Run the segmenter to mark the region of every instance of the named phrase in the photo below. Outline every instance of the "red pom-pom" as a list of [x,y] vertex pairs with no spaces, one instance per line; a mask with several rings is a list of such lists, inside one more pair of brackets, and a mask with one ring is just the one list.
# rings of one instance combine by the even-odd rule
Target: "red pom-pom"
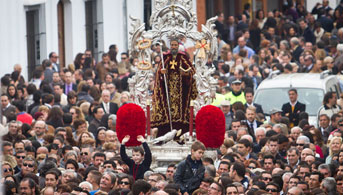
[[128,103],[120,107],[117,113],[117,115],[116,130],[119,141],[121,142],[123,138],[127,135],[131,136],[130,137],[130,140],[124,145],[128,146],[137,146],[141,144],[141,143],[137,141],[137,136],[140,135],[145,136],[146,122],[146,118],[145,113],[141,107],[137,105],[132,103]]
[[202,107],[199,111],[196,116],[196,135],[197,139],[203,143],[206,147],[211,148],[219,148],[222,144],[224,140],[225,132],[225,117],[222,111],[217,107],[211,105],[207,105],[207,106]]

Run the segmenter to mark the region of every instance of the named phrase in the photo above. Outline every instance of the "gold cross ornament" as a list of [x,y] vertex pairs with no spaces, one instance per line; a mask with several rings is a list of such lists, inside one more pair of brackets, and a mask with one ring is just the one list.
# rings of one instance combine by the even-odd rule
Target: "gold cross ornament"
[[171,65],[171,69],[174,70],[175,69],[175,65],[177,65],[177,62],[174,60],[173,59],[170,63]]

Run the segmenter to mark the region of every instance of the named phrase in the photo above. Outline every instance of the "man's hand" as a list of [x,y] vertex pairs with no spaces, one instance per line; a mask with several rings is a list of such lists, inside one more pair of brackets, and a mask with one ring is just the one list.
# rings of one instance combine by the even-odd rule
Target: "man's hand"
[[120,144],[124,145],[129,141],[130,137],[131,136],[127,135],[122,139],[122,143]]
[[161,73],[164,74],[166,74],[167,71],[164,67],[162,70],[161,68]]
[[144,137],[142,135],[138,135],[137,137],[137,141],[141,142],[142,143],[146,142],[145,141]]

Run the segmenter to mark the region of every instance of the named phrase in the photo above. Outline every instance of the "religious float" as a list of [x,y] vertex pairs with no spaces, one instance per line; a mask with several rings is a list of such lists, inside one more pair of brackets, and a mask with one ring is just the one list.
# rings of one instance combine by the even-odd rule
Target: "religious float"
[[[211,75],[215,72],[215,67],[211,64],[209,67],[208,60],[217,58],[217,34],[214,23],[217,17],[210,18],[202,28],[201,33],[197,29],[198,25],[197,21],[197,17],[193,10],[193,4],[192,0],[155,0],[152,13],[150,19],[150,30],[145,30],[145,24],[138,19],[130,16],[132,20],[129,43],[130,55],[139,59],[139,62],[136,68],[136,74],[128,80],[131,95],[133,102],[120,108],[118,112],[117,125],[117,132],[120,143],[126,134],[133,138],[139,135],[145,135],[148,141],[153,156],[152,169],[163,172],[167,165],[171,163],[177,163],[186,158],[190,151],[190,147],[195,139],[204,143],[208,149],[204,155],[214,159],[216,156],[216,149],[223,143],[225,131],[225,119],[223,114],[219,108],[210,105],[215,94],[217,82]],[[187,104],[187,116],[189,127],[188,132],[181,135],[181,130],[173,128],[173,108],[170,101],[170,85],[166,85],[171,79],[164,74],[161,74],[161,85],[166,96],[165,103],[167,112],[166,119],[169,123],[168,128],[168,133],[158,137],[155,137],[151,127],[151,116],[157,111],[153,109],[156,100],[149,91],[150,82],[155,80],[156,70],[153,66],[153,52],[150,47],[158,45],[164,46],[164,43],[169,43],[171,39],[183,40],[192,43],[194,49],[192,61],[192,66],[194,73],[191,77],[195,79],[197,97]],[[135,139],[130,139],[126,146],[136,146],[140,144]],[[166,68],[164,56],[160,51],[161,63],[160,65],[162,69]],[[173,60],[170,64],[173,70],[176,62]],[[182,69],[182,65],[177,67]]]

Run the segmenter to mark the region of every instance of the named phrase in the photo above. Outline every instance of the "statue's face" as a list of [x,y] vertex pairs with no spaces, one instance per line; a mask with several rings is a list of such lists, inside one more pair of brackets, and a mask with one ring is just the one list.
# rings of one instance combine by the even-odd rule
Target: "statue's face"
[[174,55],[175,54],[178,52],[179,44],[177,41],[172,41],[171,44],[171,51]]

